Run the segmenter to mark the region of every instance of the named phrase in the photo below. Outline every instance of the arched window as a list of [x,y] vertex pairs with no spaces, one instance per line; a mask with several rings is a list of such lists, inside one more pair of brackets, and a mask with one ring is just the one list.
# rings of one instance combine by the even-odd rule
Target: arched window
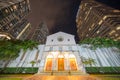
[[59,54],[58,57],[58,71],[64,71],[64,56],[61,54]]
[[77,66],[76,59],[75,55],[71,54],[69,56],[70,68],[73,72],[74,71],[77,70]]
[[45,70],[47,71],[51,71],[52,69],[52,65],[53,61],[52,63],[53,59],[53,55],[51,54],[49,54],[46,59]]

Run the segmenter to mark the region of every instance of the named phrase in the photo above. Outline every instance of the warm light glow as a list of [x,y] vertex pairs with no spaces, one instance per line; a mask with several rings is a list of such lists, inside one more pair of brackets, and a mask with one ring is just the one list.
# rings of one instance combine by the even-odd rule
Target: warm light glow
[[59,52],[57,51],[55,52],[49,52],[56,58],[58,56]]
[[120,26],[116,28],[116,30],[120,30]]
[[75,58],[75,55],[71,54],[70,53],[69,58]]
[[88,34],[85,36],[88,37]]
[[95,24],[93,23],[91,27],[92,28],[93,28]]
[[17,9],[16,4],[15,6],[14,4],[13,9]]
[[115,34],[115,36],[118,36],[118,34]]
[[28,23],[24,29],[20,32],[16,39],[19,39],[20,37],[26,30],[30,25],[30,23]]
[[89,28],[89,32],[91,29],[92,28]]
[[61,53],[60,55],[59,53],[58,58],[64,58],[64,57]]
[[13,2],[9,2],[11,4],[15,4]]
[[48,58],[46,59],[46,63],[45,70],[47,71],[51,71],[52,69],[52,58]]
[[62,57],[65,57],[61,55],[60,57],[59,55],[58,62],[58,71],[64,71],[64,58]]
[[104,16],[103,19],[104,20],[108,17],[106,16]]
[[5,12],[8,13],[8,11],[9,10],[5,9]]
[[103,21],[102,19],[98,24],[100,25]]
[[113,10],[113,12],[120,12],[119,10]]
[[49,54],[46,59],[45,67],[45,71],[51,71],[52,69],[52,65],[53,55],[51,54]]
[[[26,80],[119,80],[119,76],[118,78],[110,77],[104,77],[104,75],[101,76],[100,74],[99,77],[94,75],[87,75],[89,74],[85,75],[71,75],[73,76],[69,75],[62,75],[64,74],[57,76],[59,75],[51,75],[53,76],[49,75],[34,75],[30,77],[29,76]],[[101,78],[102,78],[103,79],[101,79]],[[111,79],[111,78],[112,78],[113,79]]]
[[12,39],[10,37],[4,34],[0,34],[0,37],[6,37],[8,39]]
[[49,58],[53,58],[53,55],[50,54],[46,57]]
[[108,34],[113,35],[111,34],[115,33],[115,30],[113,30]]
[[100,31],[95,32],[98,34]]
[[66,51],[64,54],[65,58],[68,58],[69,56],[69,55]]
[[69,58],[70,64],[71,71],[72,70],[74,71],[77,70],[77,66],[75,58]]
[[71,70],[77,70],[77,66],[76,59],[75,55],[71,54],[69,56],[70,66]]

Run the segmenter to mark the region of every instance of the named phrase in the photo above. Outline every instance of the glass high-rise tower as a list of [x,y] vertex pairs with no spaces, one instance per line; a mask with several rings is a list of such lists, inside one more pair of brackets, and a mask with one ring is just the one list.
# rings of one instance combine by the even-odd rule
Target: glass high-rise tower
[[115,9],[107,6],[104,4],[98,2],[94,0],[82,0],[78,11],[77,14],[76,18],[77,28],[77,32],[80,39],[81,40],[85,39],[86,38],[102,37],[112,38],[112,39],[116,40],[120,40],[120,10]]
[[26,17],[30,11],[30,9],[29,0],[0,0],[0,38],[3,39],[6,37],[6,38],[11,39],[11,38],[15,39],[19,39],[23,40],[27,38],[28,35],[31,28],[31,24],[27,21]]
[[34,29],[36,30],[32,32],[34,33],[30,35],[32,35],[31,40],[41,42],[39,43],[44,44],[46,41],[47,36],[49,35],[49,31],[46,23],[44,22],[42,22],[39,24],[40,25],[36,27],[38,28]]

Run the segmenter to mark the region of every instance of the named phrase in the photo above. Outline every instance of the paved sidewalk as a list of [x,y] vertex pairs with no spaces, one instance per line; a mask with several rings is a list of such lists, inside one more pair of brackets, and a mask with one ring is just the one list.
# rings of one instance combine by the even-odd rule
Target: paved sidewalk
[[101,79],[96,77],[87,75],[86,77],[86,75],[84,76],[85,75],[79,76],[51,76],[45,75],[47,76],[43,75],[37,75],[39,74],[35,75],[31,77],[30,77],[23,80],[101,80]]

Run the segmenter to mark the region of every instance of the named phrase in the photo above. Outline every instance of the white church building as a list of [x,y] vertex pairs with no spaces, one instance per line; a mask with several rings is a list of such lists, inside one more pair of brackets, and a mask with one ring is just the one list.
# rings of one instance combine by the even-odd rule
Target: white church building
[[63,32],[59,32],[48,36],[47,39],[46,43],[44,47],[44,49],[42,55],[43,55],[41,61],[42,59],[43,66],[45,67],[40,66],[42,67],[38,70],[40,71],[64,71],[68,72],[66,71],[73,71],[85,73],[85,70],[81,61],[78,47],[74,39],[74,35],[71,35]]
[[[82,73],[82,74],[86,73],[85,67],[90,67],[90,65],[86,65],[82,63],[81,58],[81,57],[90,58],[94,59],[96,63],[97,64],[92,64],[93,67],[120,67],[120,54],[117,48],[114,47],[110,48],[97,48],[96,50],[92,50],[84,46],[87,44],[83,45],[76,44],[74,37],[76,36],[62,32],[59,32],[48,36],[46,42],[46,44],[42,45],[38,45],[38,49],[33,49],[32,51],[28,49],[25,53],[21,50],[20,54],[19,52],[19,57],[18,57],[14,60],[10,62],[7,66],[8,67],[32,67],[30,62],[33,61],[34,61],[37,63],[33,66],[38,68],[38,73],[51,73],[52,71],[53,75],[55,73],[61,73],[61,72],[66,74],[67,73],[75,74]],[[4,66],[4,62],[2,61],[0,61],[0,67],[2,68]]]

